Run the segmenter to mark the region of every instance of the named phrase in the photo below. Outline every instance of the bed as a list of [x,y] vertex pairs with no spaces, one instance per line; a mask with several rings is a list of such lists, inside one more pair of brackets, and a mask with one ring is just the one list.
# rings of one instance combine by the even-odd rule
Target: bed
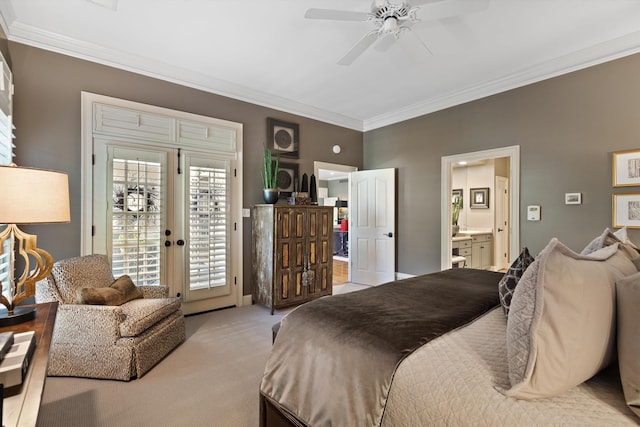
[[[494,426],[569,425],[584,426],[639,425],[640,418],[627,404],[615,358],[599,367],[596,374],[556,395],[532,399],[509,397],[511,363],[507,349],[508,321],[500,304],[497,289],[504,274],[474,269],[453,269],[402,280],[357,292],[323,298],[299,307],[283,318],[260,387],[260,425],[264,427],[285,426],[448,426],[490,425]],[[552,268],[556,258],[561,259],[563,266],[573,263],[592,280],[598,273],[590,267],[604,271],[603,276],[614,282],[638,271],[618,245],[609,247],[604,255],[572,255],[556,241],[550,250],[542,252],[536,268]],[[540,271],[533,279],[539,282],[552,275]],[[610,288],[604,287],[594,298],[602,300]]]

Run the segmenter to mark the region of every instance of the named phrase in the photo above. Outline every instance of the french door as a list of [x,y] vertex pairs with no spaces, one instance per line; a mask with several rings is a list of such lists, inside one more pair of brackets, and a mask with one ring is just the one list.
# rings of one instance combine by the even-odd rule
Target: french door
[[129,275],[137,285],[169,285],[172,295],[182,297],[187,313],[207,310],[234,305],[237,299],[230,259],[233,229],[231,180],[234,160],[227,156],[124,140],[98,137],[94,139],[93,198],[94,225],[93,252],[109,254],[114,276]]

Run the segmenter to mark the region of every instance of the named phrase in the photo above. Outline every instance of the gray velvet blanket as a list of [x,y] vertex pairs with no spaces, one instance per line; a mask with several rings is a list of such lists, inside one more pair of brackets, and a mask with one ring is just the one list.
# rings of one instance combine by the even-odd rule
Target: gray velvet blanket
[[386,402],[395,371],[400,362],[419,347],[448,332],[466,324],[498,305],[498,283],[503,273],[461,268],[406,279],[356,292],[322,298],[299,307],[284,318],[265,370],[260,389],[261,393],[304,424],[311,426],[380,426]]

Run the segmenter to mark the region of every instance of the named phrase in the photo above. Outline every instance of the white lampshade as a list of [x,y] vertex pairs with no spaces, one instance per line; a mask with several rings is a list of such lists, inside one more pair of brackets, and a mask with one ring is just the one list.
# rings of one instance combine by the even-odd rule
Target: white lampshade
[[10,166],[0,166],[0,224],[23,224],[69,222],[70,216],[68,178],[67,174],[61,172],[30,168]]

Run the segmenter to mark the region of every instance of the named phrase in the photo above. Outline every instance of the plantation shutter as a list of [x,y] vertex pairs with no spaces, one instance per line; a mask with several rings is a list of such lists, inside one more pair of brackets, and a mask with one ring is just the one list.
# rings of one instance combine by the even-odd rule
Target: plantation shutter
[[[13,141],[12,106],[13,85],[12,84],[12,75],[7,63],[0,53],[0,68],[1,72],[0,81],[0,165],[6,166],[12,164],[15,154],[12,152],[15,147]],[[8,291],[11,278],[10,272],[11,264],[10,242],[8,238],[4,243],[0,257],[0,282],[2,285],[2,291]],[[4,225],[0,225],[0,230],[4,229]]]
[[113,158],[112,175],[111,234],[112,268],[114,277],[129,275],[136,285],[160,285],[161,266],[160,253],[162,233],[163,198],[162,163],[128,158],[119,158],[116,153]]
[[229,169],[228,162],[223,161],[201,160],[192,157],[188,171],[188,205],[189,218],[188,222],[189,232],[188,258],[189,262],[189,290],[209,289],[227,285],[228,280],[227,264],[230,246],[229,237],[230,227],[228,219],[230,206],[229,199]]

